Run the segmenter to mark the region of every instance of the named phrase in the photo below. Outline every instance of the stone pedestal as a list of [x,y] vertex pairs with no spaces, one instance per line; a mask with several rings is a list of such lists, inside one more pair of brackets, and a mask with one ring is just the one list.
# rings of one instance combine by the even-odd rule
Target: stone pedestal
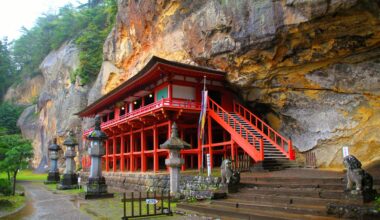
[[70,131],[69,135],[66,139],[63,144],[67,147],[66,151],[64,155],[66,164],[66,167],[60,183],[60,184],[57,185],[57,189],[63,190],[67,189],[71,189],[78,188],[78,177],[75,171],[76,169],[76,165],[74,159],[75,155],[76,157],[75,147],[77,144],[77,142],[72,131]]
[[375,198],[377,194],[376,190],[369,190],[363,191],[353,190],[351,191],[346,191],[345,194],[345,199],[349,201],[354,204],[361,204],[373,201]]
[[85,186],[85,191],[84,198],[87,199],[104,198],[108,198],[113,197],[113,194],[107,192],[107,187],[105,179],[102,175],[101,158],[105,154],[105,150],[103,146],[103,141],[107,139],[107,135],[101,131],[100,124],[100,116],[96,116],[95,121],[95,128],[86,138],[91,141],[91,145],[88,151],[91,158],[91,162],[90,173],[88,182]]
[[54,139],[52,144],[48,146],[50,147],[48,148],[49,152],[50,164],[50,169],[48,174],[47,181],[43,182],[46,184],[54,184],[59,182],[60,180],[60,176],[57,163],[58,157],[58,151],[60,150],[60,146],[58,144],[57,146],[57,141],[58,140]]
[[178,193],[178,188],[180,177],[180,168],[184,161],[180,156],[180,150],[183,149],[187,149],[191,147],[188,143],[178,138],[178,129],[176,123],[173,123],[171,136],[167,141],[160,145],[160,148],[169,150],[169,159],[165,159],[165,164],[169,167],[170,177],[170,193],[175,197],[179,196]]

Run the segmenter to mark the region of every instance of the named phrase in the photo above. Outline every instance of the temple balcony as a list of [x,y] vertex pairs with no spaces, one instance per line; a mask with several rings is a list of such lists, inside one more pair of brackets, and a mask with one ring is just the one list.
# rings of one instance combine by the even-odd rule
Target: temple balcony
[[[112,129],[110,128],[118,127],[121,125],[126,125],[148,120],[158,120],[167,117],[167,112],[175,112],[179,114],[187,112],[188,113],[196,113],[200,112],[201,108],[201,103],[193,101],[177,99],[164,98],[160,100],[139,108],[120,116],[114,118],[114,119],[106,121],[101,123],[102,130],[106,131]],[[86,136],[94,129],[92,128],[89,129],[84,131],[82,135]]]

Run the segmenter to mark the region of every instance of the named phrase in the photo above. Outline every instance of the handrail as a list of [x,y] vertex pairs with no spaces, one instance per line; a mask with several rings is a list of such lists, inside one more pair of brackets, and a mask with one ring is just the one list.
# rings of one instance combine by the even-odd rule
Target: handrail
[[[237,113],[248,121],[255,127],[256,127],[258,131],[261,135],[265,137],[277,148],[281,151],[286,154],[286,156],[290,158],[288,159],[294,160],[295,158],[295,153],[292,146],[292,141],[289,139],[287,139],[273,129],[271,127],[258,117],[252,113],[246,108],[240,104],[235,101],[234,102],[233,107],[234,113]],[[285,148],[285,147],[287,143],[288,149]],[[267,132],[264,131],[266,130]]]
[[[258,156],[262,161],[264,158],[264,156],[263,141],[257,137],[250,131],[246,128],[237,120],[233,117],[226,111],[214,101],[210,98],[208,98],[208,108],[212,110],[217,114],[221,112],[223,121],[226,121],[224,120],[225,114],[227,117],[227,121],[226,123],[230,126],[237,132],[250,144],[254,146],[253,149],[255,155],[259,155]],[[254,144],[249,143],[248,139],[249,136],[252,136],[253,140],[253,143]],[[256,149],[256,143],[260,144],[259,145],[259,150]],[[238,127],[239,132],[237,130],[237,125],[239,125],[239,129]],[[245,135],[243,135],[242,131],[245,131]],[[233,122],[231,124],[230,122],[231,118]]]
[[[111,126],[115,124],[118,124],[123,121],[129,120],[140,115],[145,113],[151,111],[158,109],[162,107],[168,107],[177,108],[179,107],[193,109],[199,109],[201,108],[201,104],[197,102],[191,101],[176,100],[174,99],[166,98],[142,107],[117,118],[104,122],[101,123],[101,128],[106,128]],[[91,128],[83,132],[83,135],[86,135],[90,133],[93,129],[94,128]]]

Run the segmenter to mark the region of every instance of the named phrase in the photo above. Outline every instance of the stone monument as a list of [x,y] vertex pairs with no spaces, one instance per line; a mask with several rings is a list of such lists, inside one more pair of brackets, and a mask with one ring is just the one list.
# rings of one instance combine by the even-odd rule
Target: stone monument
[[105,179],[102,175],[101,158],[105,153],[105,149],[102,142],[108,138],[106,134],[102,132],[100,127],[101,121],[99,114],[95,118],[95,128],[86,138],[91,141],[91,145],[88,151],[91,158],[91,162],[90,173],[89,177],[88,182],[85,187],[85,199],[104,198],[108,198],[113,197],[113,194],[107,192],[107,187]]
[[78,178],[76,172],[76,165],[74,159],[75,155],[76,157],[75,147],[77,144],[78,146],[77,141],[74,136],[74,132],[70,131],[68,136],[63,143],[67,148],[64,155],[66,167],[61,182],[57,185],[57,189],[61,189],[61,190],[78,188]]
[[57,145],[57,140],[55,137],[53,140],[53,143],[49,145],[48,149],[49,151],[50,165],[50,169],[48,174],[47,181],[43,182],[46,184],[54,184],[59,182],[60,180],[60,176],[58,168],[57,159],[58,161],[58,151],[61,149],[59,145]]
[[184,149],[188,149],[192,146],[178,137],[178,129],[176,123],[174,122],[172,126],[171,135],[171,137],[166,141],[162,144],[160,146],[161,149],[168,149],[169,151],[169,159],[165,159],[165,164],[169,167],[170,179],[170,193],[175,196],[179,195],[178,194],[178,189],[180,177],[180,168],[184,161],[180,156],[180,150]]

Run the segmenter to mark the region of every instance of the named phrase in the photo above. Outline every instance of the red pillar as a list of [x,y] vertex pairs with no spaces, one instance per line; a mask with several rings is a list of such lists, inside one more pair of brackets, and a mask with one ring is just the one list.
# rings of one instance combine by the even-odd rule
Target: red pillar
[[134,147],[133,134],[131,131],[130,138],[130,162],[129,160],[130,164],[130,171],[132,172],[136,171],[134,169],[134,156],[133,158]]
[[153,160],[154,165],[153,166],[153,171],[156,172],[159,170],[159,165],[158,161],[159,163],[158,152],[158,136],[157,127],[158,126],[154,125],[153,132],[153,141],[154,145]]
[[116,137],[113,137],[113,172],[116,172]]
[[212,143],[212,129],[211,118],[212,117],[208,116],[208,137],[209,147],[210,161],[211,170],[213,167],[213,154],[212,145],[211,147]]
[[106,170],[108,173],[109,169],[109,156],[108,158],[109,154],[109,141],[107,138],[106,143],[106,147],[105,145],[106,149]]
[[121,145],[120,158],[121,162],[120,160],[120,169],[123,173],[124,172],[125,166],[125,162],[124,155],[125,151],[124,140],[125,139],[123,135],[121,137]]
[[232,139],[231,144],[231,160],[235,160],[235,151],[234,142]]
[[142,129],[140,137],[141,139],[141,170],[142,172],[146,172],[147,167],[146,160],[145,152],[146,148],[146,143],[145,138],[144,129]]

